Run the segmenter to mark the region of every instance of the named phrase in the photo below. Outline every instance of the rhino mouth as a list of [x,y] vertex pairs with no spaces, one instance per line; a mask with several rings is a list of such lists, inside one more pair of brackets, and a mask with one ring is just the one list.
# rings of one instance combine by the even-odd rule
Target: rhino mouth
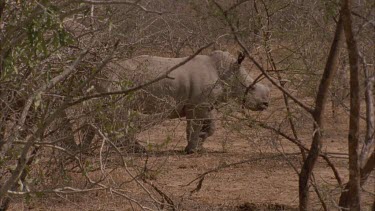
[[264,102],[259,104],[258,104],[256,108],[257,111],[262,111],[267,109],[269,105],[269,103],[268,102]]
[[259,104],[255,106],[248,106],[242,105],[241,108],[244,109],[248,109],[254,111],[263,111],[267,109],[268,107],[268,103],[262,103],[260,104]]

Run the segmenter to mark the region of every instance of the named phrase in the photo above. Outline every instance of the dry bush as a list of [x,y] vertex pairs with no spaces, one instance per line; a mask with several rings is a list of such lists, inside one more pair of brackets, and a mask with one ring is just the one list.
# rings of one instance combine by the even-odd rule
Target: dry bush
[[[161,209],[166,208],[177,209],[178,205],[151,182],[164,168],[164,157],[157,163],[148,163],[148,156],[156,155],[160,151],[169,149],[170,136],[166,135],[164,144],[141,143],[150,154],[133,155],[128,152],[138,147],[137,134],[163,121],[162,117],[150,119],[136,111],[144,103],[137,93],[93,98],[89,97],[107,91],[110,86],[119,86],[125,90],[137,84],[131,77],[118,85],[110,79],[108,63],[144,54],[174,57],[188,56],[207,43],[215,41],[214,49],[228,50],[233,53],[240,48],[226,19],[237,28],[236,33],[254,57],[270,75],[290,93],[308,106],[313,107],[338,18],[339,1],[297,1],[293,0],[273,1],[216,1],[225,9],[231,8],[226,17],[212,1],[191,0],[187,1],[159,0],[141,1],[125,4],[90,4],[90,0],[66,1],[1,1],[0,6],[0,75],[0,135],[1,165],[0,176],[1,185],[0,198],[5,208],[10,200],[22,200],[24,195],[40,197],[52,194],[81,194],[101,191],[108,195],[113,193],[128,200],[129,204],[143,208]],[[265,114],[244,114],[237,105],[230,104],[220,108],[220,120],[232,132],[248,140],[250,145],[262,152],[273,149],[282,154],[285,140],[295,141],[303,153],[308,153],[301,145],[308,149],[314,124],[312,116],[282,92],[273,91],[274,110]],[[373,79],[374,49],[368,46],[374,46],[374,5],[367,1],[354,1],[353,9],[354,29],[363,63],[370,70],[369,74]],[[332,101],[332,111],[345,116],[336,118],[347,120],[349,114],[338,110],[349,111],[347,55],[342,49],[337,68],[337,73],[330,90]],[[334,207],[338,197],[331,195],[332,190],[314,182],[316,193],[331,196],[320,200],[323,206]],[[71,72],[55,83],[52,79],[61,76],[70,67]],[[138,189],[142,196],[126,191],[127,187]],[[222,142],[223,152],[231,147],[230,142]],[[289,162],[297,171],[301,168],[300,164]],[[253,70],[257,68],[248,61],[246,66]],[[126,175],[120,175],[118,169],[126,169]],[[366,80],[363,73],[361,83],[362,88]],[[342,188],[340,184],[334,183],[334,188]],[[20,177],[23,187],[19,183],[15,175]],[[46,88],[42,85],[54,83]],[[162,111],[165,105],[161,104]]]

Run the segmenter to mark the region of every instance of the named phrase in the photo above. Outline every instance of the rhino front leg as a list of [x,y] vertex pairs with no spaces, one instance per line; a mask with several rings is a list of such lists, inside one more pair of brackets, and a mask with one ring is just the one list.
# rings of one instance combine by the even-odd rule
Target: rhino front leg
[[204,123],[200,120],[190,119],[187,120],[187,124],[186,131],[188,144],[185,149],[185,152],[189,154],[192,153],[199,151],[202,145],[200,142],[202,141],[202,138],[200,138],[200,134],[203,124]]
[[203,142],[209,135],[210,137],[209,133],[211,133],[211,122],[209,121],[210,117],[210,108],[206,106],[197,106],[193,107],[187,107],[186,110],[186,114],[187,124],[186,131],[188,144],[184,150],[188,153],[193,153],[198,151],[201,150]]
[[202,121],[201,122],[202,125],[201,130],[199,134],[199,137],[196,148],[198,152],[204,150],[204,149],[203,145],[206,139],[214,134],[215,128],[215,122],[211,119],[206,119]]
[[213,135],[216,127],[215,126],[214,116],[215,116],[213,112],[215,111],[211,111],[209,114],[209,118],[204,120],[203,119],[203,123],[201,131],[199,135],[200,138],[202,139],[201,144],[203,144],[205,140],[209,137]]

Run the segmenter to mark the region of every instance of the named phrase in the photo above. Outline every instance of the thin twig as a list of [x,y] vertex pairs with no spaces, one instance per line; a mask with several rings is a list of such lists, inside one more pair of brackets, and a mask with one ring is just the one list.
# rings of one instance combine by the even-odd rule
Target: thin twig
[[[37,97],[38,96],[45,91],[51,88],[63,80],[70,75],[75,71],[76,67],[87,53],[87,49],[81,52],[81,53],[72,65],[64,70],[61,74],[55,77],[36,91],[33,95],[28,98],[25,105],[20,118],[17,124],[12,132],[14,134],[10,136],[11,139],[7,141],[7,145],[13,143],[18,137],[19,132],[24,126],[25,121],[32,104]],[[37,136],[43,132],[45,127],[40,127],[35,137],[35,135],[30,136],[27,141],[28,142],[24,147],[18,160],[18,164],[10,177],[0,189],[0,199],[2,199],[9,189],[16,183],[24,169],[28,160],[27,155],[29,151],[30,147],[32,147],[34,141]],[[7,147],[3,147],[2,151],[5,151]]]
[[155,185],[152,183],[151,183],[144,179],[143,181],[147,184],[149,184],[162,198],[166,200],[171,209],[174,211],[176,210],[176,206],[174,204],[173,200],[166,194],[162,191]]
[[[262,122],[252,120],[251,122],[246,125],[249,127],[253,127],[255,123],[258,126],[262,127],[262,128],[270,130],[279,135],[280,135],[289,141],[293,143],[299,147],[299,148],[305,150],[306,152],[310,152],[308,148],[302,144],[302,140],[296,139],[288,135],[280,130]],[[319,156],[323,158],[327,163],[332,170],[337,181],[340,187],[342,187],[342,180],[336,168],[332,162],[331,160],[330,162],[329,155],[331,153],[324,153],[320,151]],[[243,119],[235,116],[231,116],[234,118],[238,120],[247,121],[249,121],[250,116],[247,116]],[[342,155],[348,155],[346,154],[339,154]]]
[[321,192],[318,187],[316,183],[315,177],[313,173],[310,179],[312,185],[314,189],[314,191],[315,191],[322,206],[324,211],[328,211],[327,205],[321,193]]
[[[265,47],[265,51],[270,62],[271,66],[271,70],[275,71],[279,82],[281,87],[285,88],[285,83],[282,82],[282,78],[279,70],[278,72],[277,69],[276,63],[271,52],[271,48],[269,44],[269,41],[270,37],[268,32],[266,32],[270,30],[268,29],[270,22],[270,18],[271,18],[269,14],[268,9],[264,1],[261,1],[266,11],[267,17],[267,28],[265,31],[264,27],[261,27]],[[291,110],[289,100],[287,95],[283,91],[283,97],[284,103],[287,113],[287,117],[289,124],[290,128],[295,139],[296,140],[298,140],[298,136],[297,131],[295,127],[295,125],[291,116]],[[261,16],[257,7],[256,1],[254,1],[254,5],[256,13],[257,13],[258,21],[259,23],[263,22],[261,20]],[[306,155],[304,149],[300,149],[302,156],[303,160],[307,159],[306,158]]]
[[84,193],[89,192],[108,189],[107,187],[103,187],[86,189],[80,189],[72,187],[61,187],[63,188],[58,188],[50,190],[36,191],[10,191],[9,189],[8,193],[14,195],[18,195],[35,194],[39,194],[44,193],[42,194],[48,193],[52,193],[69,194]]
[[91,126],[96,129],[100,136],[113,147],[120,156],[122,160],[123,165],[126,171],[137,184],[144,190],[155,203],[160,204],[164,204],[155,198],[154,198],[149,190],[138,180],[136,176],[133,175],[133,173],[131,173],[123,156],[119,148],[103,133],[100,129],[93,125]]

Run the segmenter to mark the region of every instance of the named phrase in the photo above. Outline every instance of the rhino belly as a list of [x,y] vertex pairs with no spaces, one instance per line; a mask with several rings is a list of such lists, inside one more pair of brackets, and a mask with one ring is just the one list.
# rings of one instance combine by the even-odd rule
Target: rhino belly
[[147,114],[153,114],[157,113],[159,114],[164,113],[167,118],[174,118],[185,117],[184,108],[186,101],[186,97],[184,97],[182,93],[180,96],[179,89],[171,88],[169,84],[161,83],[151,86],[146,89],[142,90],[139,95],[139,99],[137,100],[139,103],[139,109],[142,113]]

